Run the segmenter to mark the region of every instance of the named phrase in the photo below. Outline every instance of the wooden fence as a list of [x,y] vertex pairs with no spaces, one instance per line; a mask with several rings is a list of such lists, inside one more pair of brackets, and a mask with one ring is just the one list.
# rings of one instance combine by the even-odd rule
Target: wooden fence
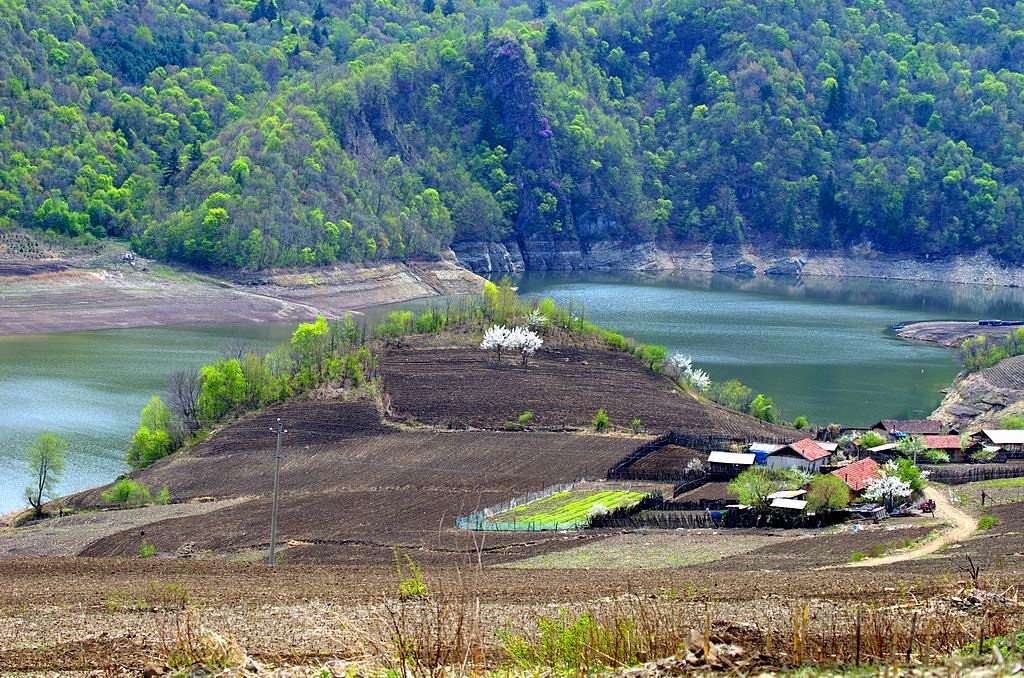
[[922,465],[923,469],[930,472],[929,480],[954,485],[982,481],[1008,479],[1024,477],[1024,463],[1004,466],[994,465],[980,465],[966,469],[961,468],[955,469],[943,468],[942,466]]

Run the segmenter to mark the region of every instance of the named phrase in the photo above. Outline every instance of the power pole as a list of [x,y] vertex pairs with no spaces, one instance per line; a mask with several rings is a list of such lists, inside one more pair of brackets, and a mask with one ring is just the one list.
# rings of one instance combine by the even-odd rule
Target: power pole
[[269,555],[269,563],[272,567],[276,565],[276,555],[275,555],[277,536],[277,527],[278,509],[280,486],[280,477],[282,453],[282,436],[288,431],[284,429],[280,418],[279,417],[275,428],[270,429],[270,431],[277,434],[277,439],[275,459],[275,469],[273,503],[271,529],[271,537]]

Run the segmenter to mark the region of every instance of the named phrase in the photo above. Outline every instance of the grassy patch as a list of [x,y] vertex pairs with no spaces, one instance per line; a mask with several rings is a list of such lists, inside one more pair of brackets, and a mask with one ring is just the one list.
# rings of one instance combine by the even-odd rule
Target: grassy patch
[[1014,478],[998,479],[985,481],[981,481],[977,483],[971,483],[975,486],[985,488],[1024,488],[1024,477]]
[[997,517],[990,515],[983,515],[978,522],[978,530],[988,530],[994,527],[1000,523],[1000,521]]
[[501,566],[516,569],[591,569],[646,570],[681,567],[710,563],[749,553],[760,548],[799,538],[796,534],[784,536],[769,536],[754,534],[712,534],[651,530],[616,535],[573,548],[531,557]]

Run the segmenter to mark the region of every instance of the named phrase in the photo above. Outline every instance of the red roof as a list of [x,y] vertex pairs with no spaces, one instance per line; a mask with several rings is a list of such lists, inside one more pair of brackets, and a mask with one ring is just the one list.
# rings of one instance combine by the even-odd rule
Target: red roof
[[926,435],[922,437],[928,449],[945,450],[961,450],[961,441],[959,436],[955,435]]
[[879,477],[878,469],[881,467],[877,462],[870,458],[866,458],[831,472],[831,474],[840,478],[849,486],[852,491],[859,492],[865,489],[871,482]]
[[812,462],[823,458],[831,456],[831,452],[825,450],[809,437],[808,438],[795,442],[779,450],[779,452],[788,449],[792,450],[808,461]]

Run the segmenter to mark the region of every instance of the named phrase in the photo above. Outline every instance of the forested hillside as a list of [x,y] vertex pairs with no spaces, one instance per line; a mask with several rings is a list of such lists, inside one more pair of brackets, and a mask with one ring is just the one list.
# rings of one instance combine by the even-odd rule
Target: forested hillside
[[714,240],[719,243],[752,240],[828,248],[868,241],[883,249],[938,255],[987,249],[1006,261],[1024,262],[1024,4],[993,0],[889,0],[823,1],[662,0],[569,2],[472,0],[0,0],[0,228],[22,226],[79,238],[128,237],[143,254],[205,266],[251,268],[435,255],[454,241]]

